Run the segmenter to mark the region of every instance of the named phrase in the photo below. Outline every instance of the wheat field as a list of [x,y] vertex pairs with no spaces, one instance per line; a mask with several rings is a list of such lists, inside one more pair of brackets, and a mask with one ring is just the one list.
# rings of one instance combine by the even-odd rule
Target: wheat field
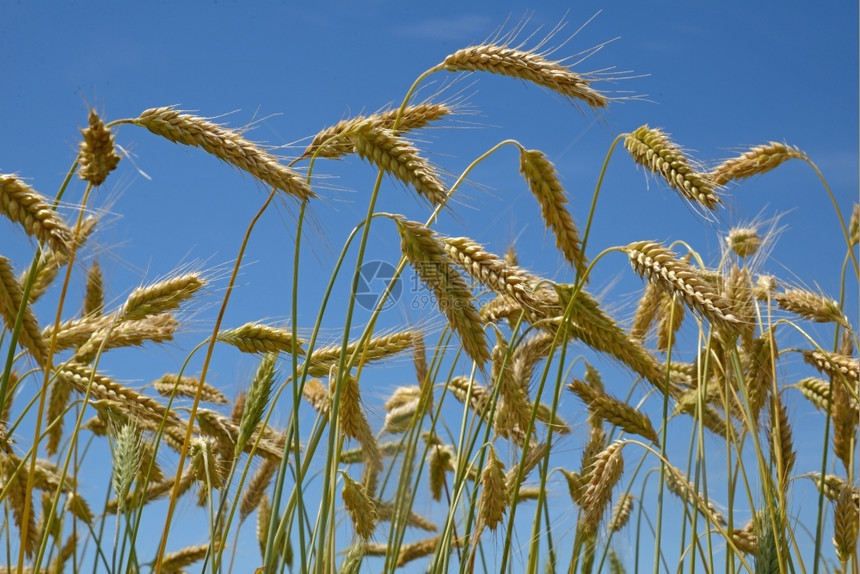
[[[461,86],[528,84],[544,98],[548,126],[564,113],[583,122],[646,98],[614,87],[636,83],[636,74],[589,71],[556,34],[521,41],[512,33],[442,53],[387,107],[333,119],[285,150],[270,146],[217,110],[193,111],[159,102],[128,117],[114,118],[91,106],[79,132],[71,162],[58,189],[46,189],[10,165],[0,176],[0,213],[7,222],[4,233],[27,248],[26,257],[0,253],[0,350],[5,356],[0,388],[0,572],[382,572],[600,572],[859,572],[857,453],[860,380],[856,309],[860,207],[801,147],[769,135],[730,154],[693,152],[666,128],[643,123],[614,130],[583,184],[540,144],[504,134],[489,147],[456,159],[429,141],[458,135],[479,116]],[[112,206],[103,191],[143,159],[128,151],[137,140],[156,141],[164,153],[211,158],[206,170],[241,173],[249,192],[237,203],[234,251],[226,263],[183,262],[160,277],[120,286],[102,271],[121,247],[111,241]],[[809,270],[772,255],[784,233],[779,217],[737,220],[735,209],[744,186],[797,166],[816,181],[817,203],[829,223],[816,237],[842,265]],[[523,230],[533,239],[492,243],[469,232],[500,210],[504,189],[480,195],[482,174],[501,168],[541,226]],[[610,182],[616,170],[635,169],[654,207],[640,216],[659,220],[660,236],[628,238],[610,216],[626,202]],[[270,314],[245,317],[236,302],[255,295],[246,278],[260,265]],[[350,225],[330,226],[335,196],[345,185],[359,191],[349,207]],[[255,249],[259,227],[280,216],[283,227],[266,252]],[[680,216],[702,228],[709,239],[674,237]],[[165,374],[141,380],[135,360]],[[207,217],[205,192],[187,217]],[[340,169],[356,183],[331,182]],[[666,202],[682,208],[664,217]],[[153,233],[174,232],[154,221]]]

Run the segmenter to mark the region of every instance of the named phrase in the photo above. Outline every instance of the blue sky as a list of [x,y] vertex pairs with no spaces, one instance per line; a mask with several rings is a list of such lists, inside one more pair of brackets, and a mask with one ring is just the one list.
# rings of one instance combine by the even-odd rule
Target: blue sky
[[[529,148],[540,148],[554,161],[571,196],[573,215],[583,225],[602,163],[614,137],[644,124],[663,128],[695,157],[709,165],[771,139],[801,147],[821,169],[847,218],[858,195],[858,7],[856,2],[730,1],[715,3],[679,2],[433,2],[294,2],[4,3],[0,27],[0,66],[4,104],[0,109],[0,173],[16,173],[45,195],[53,196],[72,161],[89,106],[109,120],[136,116],[146,108],[171,105],[239,127],[254,124],[247,137],[277,147],[280,155],[293,158],[316,132],[348,116],[399,103],[415,77],[454,51],[523,25],[518,36],[528,48],[563,21],[568,24],[547,43],[552,47],[569,40],[555,55],[569,57],[609,41],[603,49],[575,67],[576,72],[602,71],[618,80],[595,85],[617,99],[603,115],[579,110],[545,90],[503,77],[437,75],[419,94],[459,102],[464,115],[422,135],[419,146],[452,177],[497,141],[513,137]],[[92,208],[107,211],[94,251],[104,271],[107,289],[118,303],[132,287],[164,276],[182,264],[209,270],[217,279],[191,323],[209,328],[204,318],[218,302],[243,231],[266,195],[258,184],[198,150],[181,148],[131,125],[118,130],[117,141],[130,155],[96,195]],[[609,163],[588,254],[641,239],[685,240],[716,263],[723,235],[732,225],[777,219],[783,230],[774,246],[771,273],[837,297],[844,248],[833,210],[817,177],[806,164],[796,162],[727,190],[727,208],[705,223],[669,189],[643,174],[619,146]],[[552,279],[568,280],[520,175],[515,153],[509,148],[480,167],[438,225],[446,234],[471,236],[501,254],[514,241],[525,266]],[[319,201],[314,202],[304,261],[303,293],[313,302],[347,234],[362,216],[375,171],[357,159],[317,164]],[[225,326],[258,319],[282,321],[287,318],[296,207],[285,202],[264,216],[251,243]],[[620,316],[629,318],[641,284],[618,253],[594,269],[593,290],[605,293]],[[213,371],[212,382],[233,396],[255,367],[251,358],[233,356]],[[386,185],[379,208],[424,220],[427,209],[399,185]],[[396,260],[399,241],[392,225],[375,226],[373,258]],[[186,352],[177,345],[151,376],[145,364],[117,376],[142,382],[178,367]],[[23,268],[31,245],[9,226],[1,226],[3,252]],[[390,325],[418,320],[405,304],[386,312]],[[296,319],[301,328],[311,327],[317,307],[310,302]],[[84,184],[76,180],[65,198],[72,204],[82,195]],[[849,294],[849,315],[857,319],[857,285]],[[569,39],[575,30],[596,15],[582,31]]]

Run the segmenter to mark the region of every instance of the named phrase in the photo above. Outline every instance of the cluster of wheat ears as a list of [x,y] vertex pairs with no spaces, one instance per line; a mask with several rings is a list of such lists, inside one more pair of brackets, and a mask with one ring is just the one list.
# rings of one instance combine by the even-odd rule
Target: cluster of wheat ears
[[[92,110],[75,161],[53,201],[16,175],[0,174],[0,212],[33,239],[35,253],[27,268],[0,256],[0,301],[5,359],[0,388],[0,499],[3,505],[4,572],[137,571],[229,570],[245,520],[255,515],[262,571],[389,571],[404,565],[429,571],[622,571],[648,546],[655,570],[674,570],[675,558],[695,568],[776,572],[858,571],[858,494],[855,457],[858,420],[857,334],[840,301],[756,272],[770,237],[754,226],[730,230],[717,263],[710,265],[688,245],[639,241],[585,256],[599,184],[589,216],[573,216],[558,173],[547,154],[507,139],[477,159],[451,184],[415,144],[414,132],[457,111],[446,103],[411,102],[416,88],[431,74],[488,72],[537,84],[585,108],[604,109],[612,100],[593,86],[597,79],[535,50],[490,42],[454,52],[418,78],[399,108],[346,119],[316,134],[304,151],[289,163],[238,131],[171,107],[150,108],[135,118],[105,122]],[[250,223],[210,332],[193,352],[206,355],[200,372],[169,373],[141,389],[99,369],[100,359],[113,349],[170,342],[181,327],[177,312],[208,285],[205,273],[182,271],[165,280],[135,288],[116,309],[106,309],[101,269],[85,248],[100,226],[88,205],[92,190],[104,182],[122,159],[114,140],[120,125],[137,126],[174,143],[196,147],[251,175],[271,191]],[[316,324],[251,322],[232,328],[221,324],[256,219],[279,197],[296,204],[296,274],[307,208],[319,200],[313,172],[318,161],[356,155],[380,172],[366,209],[334,267]],[[433,224],[474,166],[503,146],[518,150],[521,172],[573,280],[565,284],[531,273],[512,249],[500,256],[469,238],[445,236]],[[354,296],[372,225],[388,219],[400,240],[398,275],[410,266],[439,304],[442,328],[376,329],[384,296],[357,338],[353,327],[354,297],[349,298],[339,343],[318,342],[323,314],[339,273],[348,275]],[[695,206],[691,218],[722,209],[732,185],[795,158],[818,170],[802,150],[772,141],[710,168],[689,158],[663,131],[645,125],[617,137],[632,159]],[[621,251],[645,284],[633,321],[618,321],[589,289],[589,271],[605,254]],[[364,367],[411,353],[415,382],[397,387],[385,403],[383,428],[372,429]],[[824,430],[814,468],[797,468],[786,392],[809,401],[819,411]],[[260,357],[248,388],[232,401],[207,381],[211,359],[225,345]],[[387,176],[412,189],[429,207],[425,223],[376,209],[381,181]],[[204,543],[179,549],[172,544],[177,503],[193,493],[208,520]],[[644,387],[642,404],[609,392],[592,364],[569,360],[586,348],[608,357],[630,375],[623,388]],[[841,286],[858,277],[859,205],[846,223],[833,200],[846,248]],[[111,476],[103,504],[81,493],[101,444],[110,451]],[[671,427],[686,422],[693,435],[687,460],[674,465],[664,445]],[[551,476],[569,486],[568,521],[560,530],[547,498]],[[799,529],[791,494],[798,479],[818,487],[805,504],[815,522]],[[563,402],[581,405],[581,456],[571,456],[572,427],[558,413]],[[87,271],[82,311],[69,314],[68,289],[75,268]],[[708,480],[706,444],[721,444],[727,478]],[[663,552],[669,498],[677,502],[672,536],[681,536],[680,557]],[[74,175],[88,182],[75,211],[59,205]],[[39,320],[33,306],[50,288],[59,291],[56,315]],[[635,523],[636,550],[619,550],[612,535]],[[833,327],[831,341],[816,341],[804,328],[810,321]],[[800,332],[805,346],[779,349],[777,343],[783,331]],[[795,376],[801,357],[819,377]],[[349,248],[356,250],[355,270],[341,270]],[[137,547],[154,536],[160,543],[146,556]],[[290,299],[294,317],[299,305],[297,276]],[[277,404],[288,414],[279,424],[271,416]],[[636,495],[644,482],[660,496]],[[693,337],[679,336],[685,322]],[[561,440],[568,456],[555,455]],[[434,520],[416,509],[433,509]]]

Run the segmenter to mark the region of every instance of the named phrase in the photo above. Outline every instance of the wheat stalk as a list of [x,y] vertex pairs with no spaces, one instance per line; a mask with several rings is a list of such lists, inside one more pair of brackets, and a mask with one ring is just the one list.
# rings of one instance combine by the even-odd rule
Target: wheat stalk
[[281,164],[278,159],[257,145],[244,138],[239,132],[225,128],[206,119],[188,114],[171,107],[160,107],[146,110],[137,118],[131,122],[173,142],[201,148],[218,158],[244,171],[272,187],[305,201],[316,196],[302,177],[291,169]]
[[627,135],[624,145],[636,163],[644,166],[652,172],[663,177],[669,185],[681,193],[685,198],[703,205],[709,209],[716,209],[720,202],[714,191],[714,184],[709,174],[696,171],[692,166],[689,160],[662,130],[644,125]]

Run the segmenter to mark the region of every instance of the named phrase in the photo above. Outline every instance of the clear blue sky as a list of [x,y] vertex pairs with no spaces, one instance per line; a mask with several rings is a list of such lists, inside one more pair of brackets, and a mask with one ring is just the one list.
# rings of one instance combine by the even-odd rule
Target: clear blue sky
[[[664,128],[695,157],[710,164],[772,139],[802,148],[822,170],[847,218],[858,195],[858,7],[856,2],[738,1],[719,2],[426,2],[292,2],[4,3],[0,20],[0,134],[0,173],[17,173],[43,194],[53,196],[74,158],[89,106],[109,120],[136,116],[145,108],[172,105],[239,127],[255,122],[247,137],[283,148],[278,153],[291,158],[303,149],[302,140],[348,115],[399,103],[415,77],[455,50],[488,39],[498,28],[508,31],[529,16],[519,37],[541,39],[563,19],[568,24],[548,45],[557,45],[598,12],[602,12],[556,54],[565,57],[618,38],[574,69],[585,72],[615,68],[609,75],[627,79],[595,85],[618,99],[603,116],[582,112],[542,89],[513,80],[480,75],[462,78],[440,97],[458,97],[469,114],[421,137],[430,158],[453,175],[498,141],[511,137],[547,153],[562,174],[577,222],[584,223],[602,161],[614,137],[644,124]],[[184,263],[215,271],[218,278],[204,303],[217,304],[243,231],[266,194],[258,184],[198,150],[181,148],[133,126],[123,126],[116,139],[130,154],[97,195],[91,207],[110,211],[96,241],[108,291],[119,302],[136,284],[160,278]],[[684,240],[717,262],[722,234],[733,225],[779,216],[784,230],[773,250],[773,274],[836,295],[844,248],[831,204],[812,169],[798,161],[729,190],[726,209],[712,222],[704,222],[669,189],[648,177],[618,147],[608,170],[588,253],[640,239]],[[546,276],[568,281],[521,178],[513,150],[507,150],[471,176],[480,186],[468,187],[438,228],[452,235],[469,235],[501,254],[514,239],[523,265]],[[304,261],[309,298],[319,289],[348,232],[360,220],[376,172],[357,159],[317,164],[318,193]],[[253,238],[226,327],[257,319],[287,319],[295,210],[284,204],[266,215]],[[608,293],[622,317],[629,317],[640,284],[618,254],[596,267],[591,286]],[[211,381],[233,397],[254,368],[252,358],[233,357],[213,372]],[[423,220],[427,209],[395,184],[386,188],[379,208]],[[178,346],[150,373],[146,364],[129,373],[114,365],[116,377],[143,382],[178,367],[186,351]],[[17,231],[0,224],[1,252],[23,268],[30,247]],[[396,259],[399,240],[392,226],[378,225],[374,257]],[[311,303],[296,320],[303,329],[311,327],[317,307]],[[403,305],[389,316],[391,325],[414,319]],[[453,78],[442,74],[421,93],[429,96]],[[85,185],[76,180],[65,198],[79,200]],[[857,318],[856,284],[850,296],[852,317]],[[204,317],[212,310],[203,305],[195,309]]]

